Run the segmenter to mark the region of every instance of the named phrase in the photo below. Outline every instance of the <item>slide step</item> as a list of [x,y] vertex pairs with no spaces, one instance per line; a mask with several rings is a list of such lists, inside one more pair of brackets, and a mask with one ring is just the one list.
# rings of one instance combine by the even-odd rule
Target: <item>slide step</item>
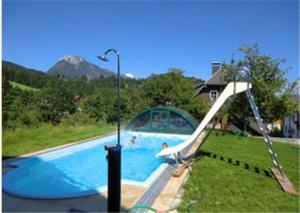
[[284,191],[290,193],[294,195],[299,195],[299,192],[295,189],[293,185],[285,174],[281,175],[281,173],[277,170],[279,169],[271,168],[271,170],[277,181],[280,185],[283,190]]
[[182,173],[183,173],[186,168],[188,168],[188,164],[186,163],[182,163],[184,164],[180,164],[177,169],[173,172],[172,176],[175,177],[180,177]]

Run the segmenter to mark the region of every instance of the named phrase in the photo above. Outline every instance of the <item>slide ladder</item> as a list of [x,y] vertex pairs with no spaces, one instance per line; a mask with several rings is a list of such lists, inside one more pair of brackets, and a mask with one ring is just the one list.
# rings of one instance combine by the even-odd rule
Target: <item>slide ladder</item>
[[248,100],[254,115],[260,130],[262,133],[264,138],[264,142],[265,142],[268,148],[268,151],[272,158],[272,161],[275,167],[277,168],[281,175],[283,175],[284,174],[282,168],[275,152],[273,148],[272,143],[268,135],[267,129],[265,124],[262,119],[255,102],[254,99],[254,98],[249,88],[246,93],[247,95]]
[[269,137],[266,126],[262,119],[257,107],[250,89],[247,89],[247,92],[246,92],[248,100],[258,125],[261,132],[263,134],[264,140],[267,146],[269,154],[271,155],[272,161],[276,169],[272,168],[271,169],[272,172],[281,187],[284,191],[295,195],[299,195],[299,193],[295,188],[288,178],[285,174],[275,152],[273,148],[272,143]]

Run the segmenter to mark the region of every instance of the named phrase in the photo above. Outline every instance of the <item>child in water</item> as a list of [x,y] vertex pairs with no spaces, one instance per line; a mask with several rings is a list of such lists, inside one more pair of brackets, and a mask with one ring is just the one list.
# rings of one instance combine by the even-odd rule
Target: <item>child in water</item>
[[130,144],[136,144],[136,136],[133,136],[133,137],[130,142],[132,143]]
[[[165,162],[170,163],[172,163],[174,161],[174,157],[169,155],[167,156],[162,157],[165,159]],[[168,148],[168,144],[167,143],[163,143],[162,145],[162,149],[164,149]]]
[[162,145],[162,149],[164,149],[168,148],[168,144],[167,143],[163,143]]

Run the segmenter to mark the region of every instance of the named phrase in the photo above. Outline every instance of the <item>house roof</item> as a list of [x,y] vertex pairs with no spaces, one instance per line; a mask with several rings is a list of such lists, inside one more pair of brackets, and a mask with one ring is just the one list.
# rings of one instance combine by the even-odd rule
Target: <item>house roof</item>
[[226,85],[226,81],[224,81],[223,77],[225,76],[226,70],[222,67],[220,67],[211,77],[210,79],[209,79],[204,83],[199,84],[196,86],[194,91],[195,95],[199,94],[202,90],[204,88],[210,85],[219,86],[224,86]]
[[220,67],[212,76],[206,83],[205,81],[205,85],[226,85],[226,83],[223,79],[223,78],[225,74],[225,69],[222,67]]

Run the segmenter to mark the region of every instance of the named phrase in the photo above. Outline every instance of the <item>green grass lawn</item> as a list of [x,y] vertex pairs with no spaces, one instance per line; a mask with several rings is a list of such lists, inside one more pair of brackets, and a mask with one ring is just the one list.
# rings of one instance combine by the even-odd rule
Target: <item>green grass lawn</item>
[[9,130],[3,132],[3,140],[2,153],[3,159],[14,157],[25,154],[53,147],[65,144],[72,142],[106,134],[115,131],[116,127],[107,124],[97,125],[85,125],[81,126],[63,125],[54,126],[50,124],[44,124],[39,127],[35,128],[19,129],[13,131]]
[[[210,135],[208,140],[201,150],[212,154],[207,154],[194,164],[188,180],[184,186],[185,191],[183,197],[183,203],[177,208],[181,212],[273,212],[299,212],[299,197],[283,192],[269,170],[273,166],[265,145],[262,139],[248,138],[220,132],[215,132]],[[299,188],[299,146],[273,142],[274,148],[278,154],[279,159],[287,176],[298,190]]]
[[26,85],[11,81],[8,82],[14,87],[16,87],[22,90],[33,91],[38,91],[39,89],[31,87]]

